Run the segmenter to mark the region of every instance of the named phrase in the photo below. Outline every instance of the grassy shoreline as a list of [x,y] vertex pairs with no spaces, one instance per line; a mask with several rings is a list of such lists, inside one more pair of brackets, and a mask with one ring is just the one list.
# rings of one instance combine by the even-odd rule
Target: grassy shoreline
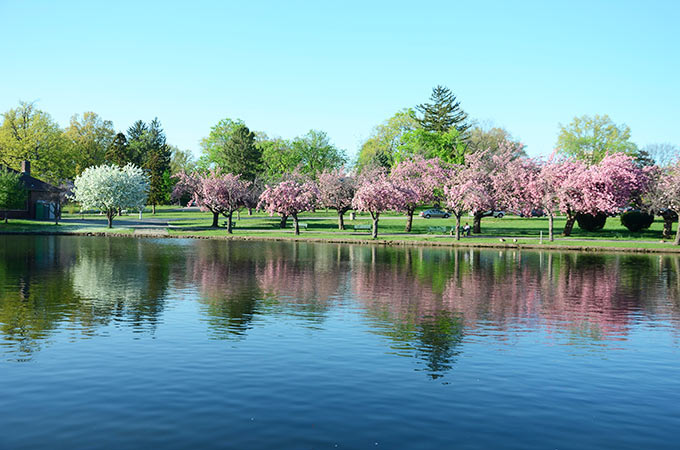
[[[64,214],[65,221],[58,225],[48,222],[20,220],[12,221],[8,224],[0,223],[0,234],[43,235],[116,236],[158,238],[186,238],[201,239],[298,241],[328,243],[346,243],[368,245],[411,246],[578,251],[588,252],[605,251],[648,253],[680,253],[680,248],[669,242],[660,242],[663,223],[658,220],[648,229],[634,234],[623,227],[617,217],[610,218],[603,230],[596,232],[586,232],[575,227],[572,237],[566,238],[559,236],[565,220],[562,216],[555,219],[556,240],[550,243],[547,238],[547,218],[524,218],[509,216],[501,219],[485,218],[482,222],[483,235],[475,235],[456,241],[448,233],[444,234],[436,227],[446,227],[447,231],[456,223],[451,219],[430,219],[414,218],[412,233],[404,233],[405,216],[397,214],[387,214],[381,216],[378,239],[372,240],[368,230],[353,230],[354,225],[370,225],[371,221],[367,215],[358,215],[355,221],[345,219],[346,230],[339,230],[333,211],[320,211],[301,215],[300,221],[307,224],[307,228],[298,236],[293,235],[291,219],[286,229],[279,229],[279,218],[258,213],[251,216],[242,213],[232,235],[227,235],[225,227],[211,228],[212,217],[206,213],[168,208],[162,208],[157,215],[145,214],[141,222],[136,214],[116,218],[112,229],[105,228],[106,219],[98,215],[86,215]],[[461,223],[472,222],[471,218],[464,217]],[[220,217],[220,226],[226,220]],[[542,231],[543,237],[542,244],[539,236]]]
[[58,230],[13,231],[0,229],[0,235],[48,235],[144,238],[198,239],[253,241],[282,241],[363,245],[440,247],[515,250],[534,250],[598,252],[651,253],[663,253],[676,254],[680,253],[680,247],[669,244],[638,243],[586,241],[578,240],[548,242],[546,239],[543,244],[536,242],[496,242],[489,238],[476,239],[472,238],[466,238],[459,241],[443,238],[418,239],[417,235],[410,239],[379,238],[375,240],[357,236],[333,237],[320,238],[302,235],[297,237],[290,232],[286,235],[258,234],[241,235],[237,234],[210,235],[170,233],[155,233],[151,232],[137,233],[132,230],[115,230],[64,231]]

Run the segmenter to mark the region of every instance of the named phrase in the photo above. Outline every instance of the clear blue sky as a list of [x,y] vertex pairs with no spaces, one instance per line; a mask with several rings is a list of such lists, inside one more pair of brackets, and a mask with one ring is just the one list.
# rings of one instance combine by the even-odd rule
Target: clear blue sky
[[160,118],[171,143],[198,153],[200,140],[221,117],[242,118],[250,128],[289,139],[312,128],[325,130],[336,144],[353,155],[372,128],[398,110],[426,101],[434,84],[444,84],[453,90],[470,116],[503,126],[528,145],[529,154],[546,154],[554,147],[559,124],[581,114],[609,114],[615,122],[630,125],[635,143],[680,142],[680,1],[550,1],[334,2],[194,1],[172,2],[26,1],[0,0],[0,111],[15,107],[20,100],[34,101],[65,127],[72,114],[93,110],[124,131],[136,119]]

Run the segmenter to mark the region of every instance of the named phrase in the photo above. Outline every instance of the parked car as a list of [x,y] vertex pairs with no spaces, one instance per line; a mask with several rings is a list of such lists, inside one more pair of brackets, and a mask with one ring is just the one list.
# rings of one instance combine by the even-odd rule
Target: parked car
[[429,210],[422,211],[419,215],[424,218],[428,219],[429,218],[448,218],[450,217],[450,213],[443,211],[439,209],[427,209]]
[[[495,218],[503,218],[506,213],[502,211],[489,210],[482,213],[482,217],[488,217],[492,216]],[[469,216],[474,216],[474,212],[470,212]]]
[[541,209],[533,209],[529,214],[519,213],[518,215],[521,217],[542,217],[546,216],[546,213]]

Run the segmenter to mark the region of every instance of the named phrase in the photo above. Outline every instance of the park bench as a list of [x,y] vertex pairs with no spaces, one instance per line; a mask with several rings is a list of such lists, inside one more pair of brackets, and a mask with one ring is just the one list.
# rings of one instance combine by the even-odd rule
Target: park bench
[[428,234],[433,233],[446,233],[447,231],[447,227],[441,226],[430,226],[432,227],[428,227]]
[[[308,228],[308,223],[299,222],[298,225],[299,229],[302,229],[307,230]],[[292,228],[296,228],[295,227],[294,223],[291,224]]]
[[[232,220],[232,229],[236,228],[237,224],[237,222],[236,220]],[[228,221],[225,220],[223,223],[223,226],[226,227],[228,226]]]
[[364,230],[368,230],[369,232],[372,228],[372,226],[371,225],[354,225],[353,227],[355,231]]

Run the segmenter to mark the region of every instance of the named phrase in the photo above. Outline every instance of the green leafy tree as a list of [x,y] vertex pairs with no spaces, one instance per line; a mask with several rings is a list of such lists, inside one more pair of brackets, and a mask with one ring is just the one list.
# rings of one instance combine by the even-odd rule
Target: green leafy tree
[[586,115],[579,117],[575,117],[569,125],[560,125],[560,131],[556,146],[559,152],[582,161],[589,165],[597,164],[609,153],[623,153],[636,158],[638,154],[638,147],[630,140],[631,134],[630,128],[624,124],[620,125],[615,124],[608,115],[599,115],[591,116]]
[[11,170],[4,168],[0,168],[0,210],[5,210],[5,216],[4,220],[6,224],[8,220],[8,210],[15,209],[23,209],[26,203],[27,193],[24,185],[20,178],[20,174]]
[[406,134],[403,139],[403,144],[395,155],[393,160],[400,162],[415,156],[419,155],[427,159],[438,158],[447,163],[459,164],[463,164],[466,147],[458,131],[454,128],[442,133],[438,132],[428,131],[422,128],[418,128]]
[[255,134],[240,120],[223,119],[211,128],[210,135],[202,140],[201,145],[205,157],[204,161],[210,165],[215,166],[222,172],[241,175],[244,180],[253,181],[262,169],[262,149],[255,143]]
[[469,136],[466,143],[468,153],[472,153],[480,151],[487,151],[491,154],[497,154],[501,148],[505,150],[507,143],[513,143],[515,148],[518,149],[517,157],[523,157],[527,155],[524,148],[518,140],[514,139],[510,133],[505,129],[501,127],[477,125],[469,129]]
[[439,133],[445,133],[455,128],[463,139],[467,139],[467,132],[471,125],[467,121],[468,115],[462,109],[459,102],[454,94],[446,87],[439,85],[433,88],[430,99],[431,103],[424,103],[417,106],[416,109],[420,116],[416,116],[416,120],[421,127],[427,131]]
[[257,144],[260,148],[262,152],[262,159],[265,177],[268,180],[275,181],[279,180],[286,174],[293,172],[301,163],[300,155],[294,151],[290,141],[280,138],[269,138],[265,136],[261,136],[258,140]]
[[80,174],[84,169],[91,166],[103,164],[106,159],[106,154],[114,139],[115,133],[112,122],[107,120],[104,120],[94,112],[85,112],[82,117],[77,114],[72,116],[69,126],[65,130],[64,135],[71,149],[72,154],[76,156],[76,174]]
[[316,179],[318,174],[326,170],[330,170],[340,168],[347,162],[347,158],[343,150],[339,149],[333,145],[325,132],[317,130],[311,130],[303,136],[295,138],[291,144],[293,154],[299,159],[299,168],[300,172]]
[[375,127],[368,139],[364,142],[360,150],[357,161],[357,167],[361,170],[374,167],[390,168],[394,164],[396,155],[404,144],[404,136],[409,133],[415,131],[419,126],[415,118],[415,112],[411,109],[403,109],[391,117],[381,124]]
[[196,162],[190,150],[182,150],[173,145],[169,146],[171,154],[170,171],[172,175],[182,172],[191,173],[196,170]]
[[20,102],[19,107],[11,109],[3,114],[3,120],[0,126],[0,164],[18,170],[23,160],[31,162],[32,175],[48,181],[71,179],[75,176],[75,168],[74,157],[57,123],[46,113],[37,109],[33,103]]

